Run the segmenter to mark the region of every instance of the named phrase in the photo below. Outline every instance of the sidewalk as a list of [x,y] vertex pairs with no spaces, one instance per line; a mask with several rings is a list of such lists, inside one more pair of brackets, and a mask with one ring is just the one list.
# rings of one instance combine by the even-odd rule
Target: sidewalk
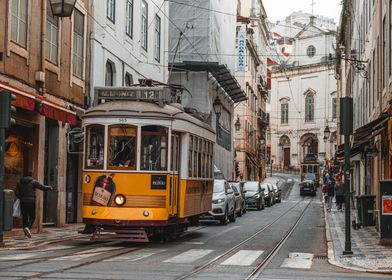
[[326,219],[326,235],[328,246],[328,258],[330,263],[343,268],[366,272],[385,273],[392,274],[392,247],[383,246],[379,244],[379,234],[374,227],[363,227],[357,230],[354,230],[351,225],[351,238],[353,255],[351,256],[343,255],[345,240],[345,212],[337,212],[336,208],[329,212],[328,213],[324,206],[324,211]]
[[44,228],[43,231],[39,234],[33,232],[31,239],[23,235],[8,237],[4,237],[5,247],[0,247],[0,251],[3,250],[28,250],[37,248],[51,244],[67,240],[78,238],[87,238],[87,236],[78,233],[78,231],[83,230],[84,226],[83,224],[69,224],[64,227],[59,228],[55,227],[51,228]]

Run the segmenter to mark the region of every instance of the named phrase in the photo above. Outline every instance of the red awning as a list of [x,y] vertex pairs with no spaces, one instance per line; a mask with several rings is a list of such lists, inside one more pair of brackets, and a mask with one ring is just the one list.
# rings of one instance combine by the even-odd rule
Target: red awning
[[40,112],[40,113],[48,118],[63,122],[64,123],[68,123],[72,125],[76,125],[76,112],[67,109],[58,104],[48,100],[44,97],[31,92],[28,92],[0,81],[0,91],[9,91],[16,95],[16,100],[11,103],[17,107],[32,111],[35,111],[35,102],[43,103]]
[[43,101],[42,107],[40,111],[41,114],[49,118],[60,121],[64,123],[68,123],[72,125],[76,125],[76,113],[67,109],[61,107],[56,104],[50,103],[46,101]]
[[16,100],[12,101],[12,105],[16,106],[17,107],[32,111],[34,111],[35,107],[35,99],[36,99],[35,95],[29,93],[15,87],[0,82],[0,91],[9,91],[11,92],[16,96]]

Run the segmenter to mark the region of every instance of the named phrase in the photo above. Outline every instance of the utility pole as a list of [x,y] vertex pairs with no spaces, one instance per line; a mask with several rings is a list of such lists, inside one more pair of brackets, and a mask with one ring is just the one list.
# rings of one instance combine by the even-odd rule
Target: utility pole
[[352,255],[353,253],[351,247],[351,227],[350,190],[350,136],[353,132],[353,99],[347,96],[340,98],[340,132],[344,137],[344,156],[345,160],[344,169],[345,200],[345,248],[343,252],[344,255]]

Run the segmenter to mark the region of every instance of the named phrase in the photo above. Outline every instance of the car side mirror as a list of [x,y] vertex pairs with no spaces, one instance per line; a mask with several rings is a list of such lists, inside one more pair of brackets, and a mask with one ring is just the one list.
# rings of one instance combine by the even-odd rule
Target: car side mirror
[[243,190],[243,193],[246,193],[247,191],[248,190]]
[[261,188],[261,191],[265,191],[265,188]]

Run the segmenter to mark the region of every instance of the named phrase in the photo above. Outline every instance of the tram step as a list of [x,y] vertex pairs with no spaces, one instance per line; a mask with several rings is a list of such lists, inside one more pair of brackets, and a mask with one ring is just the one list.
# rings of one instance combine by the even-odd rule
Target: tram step
[[123,229],[101,228],[97,228],[93,234],[91,238],[91,240],[109,241],[119,241],[138,242],[142,243],[145,242],[149,242],[148,236],[143,228]]

